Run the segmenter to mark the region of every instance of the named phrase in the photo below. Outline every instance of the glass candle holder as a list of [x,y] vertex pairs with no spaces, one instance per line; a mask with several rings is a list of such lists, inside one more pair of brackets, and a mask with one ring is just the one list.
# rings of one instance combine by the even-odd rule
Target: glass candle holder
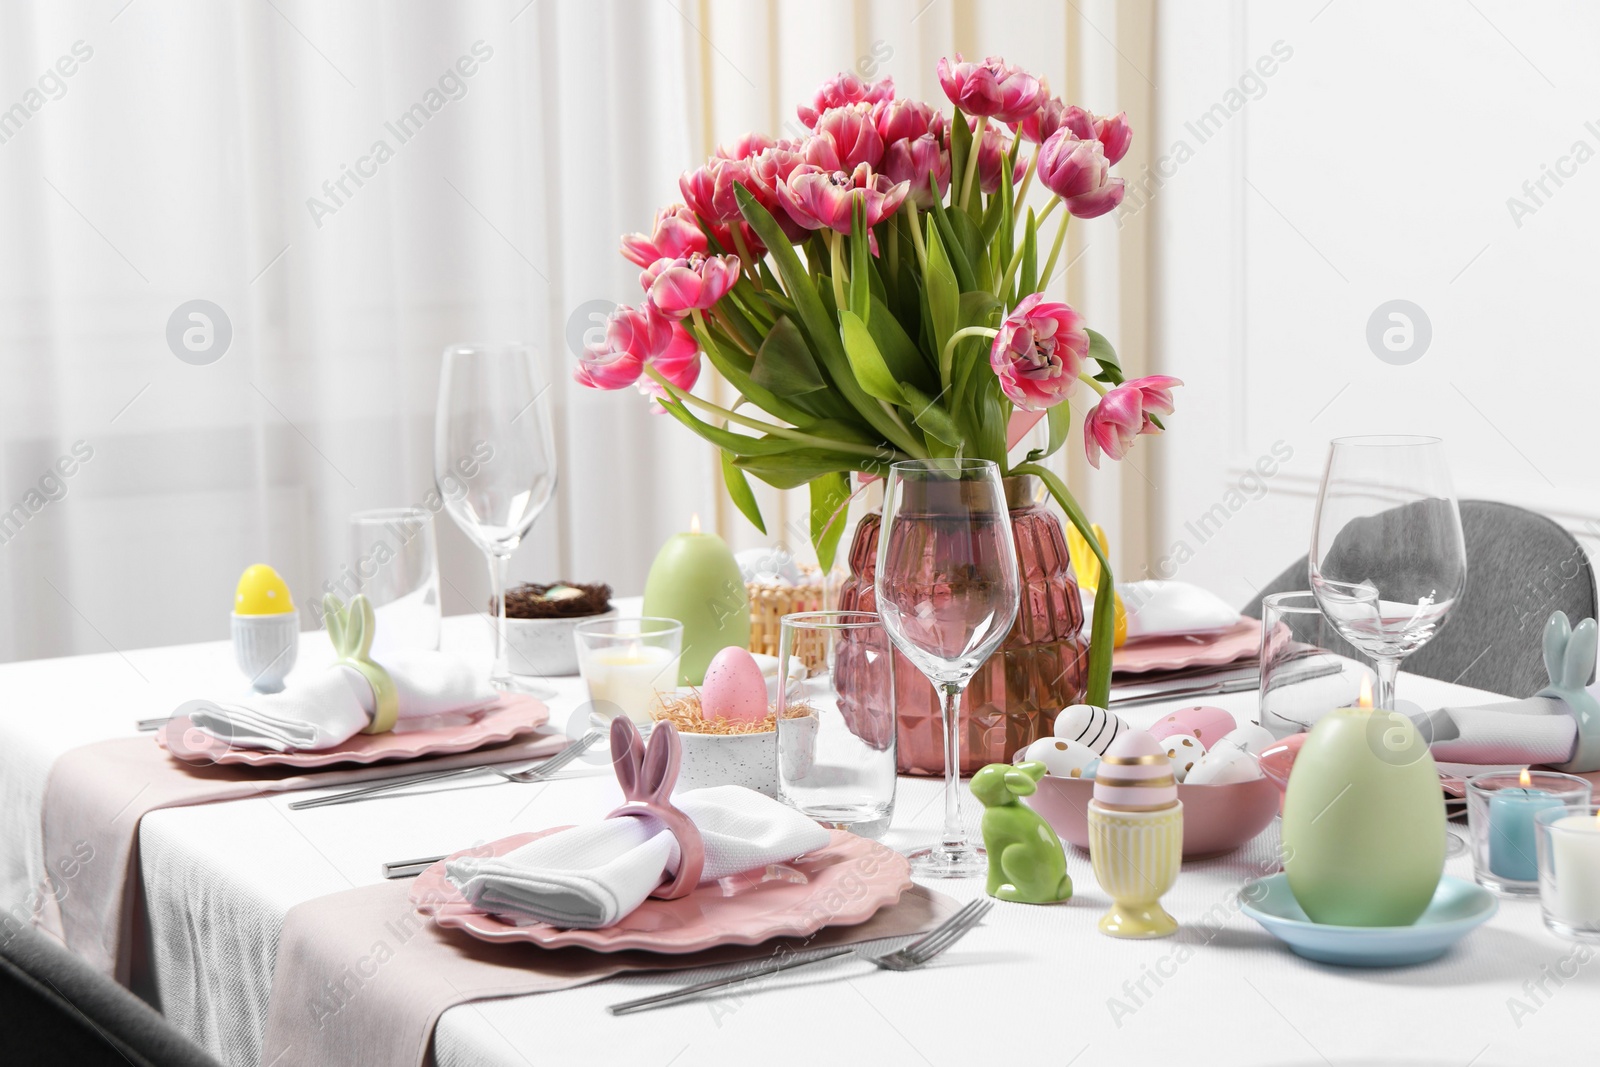
[[1591,800],[1577,809],[1552,808],[1539,812],[1535,817],[1539,878],[1538,885],[1545,925],[1554,933],[1571,940],[1600,942],[1600,816],[1600,809]]
[[608,718],[622,712],[640,726],[648,726],[659,693],[673,691],[677,683],[683,626],[675,619],[648,617],[601,618],[580,624],[574,631],[580,673],[587,685],[593,710]]
[[1490,772],[1467,779],[1467,807],[1475,880],[1498,894],[1513,896],[1539,893],[1538,847],[1536,843],[1536,816],[1547,810],[1562,815],[1584,811],[1590,803],[1592,788],[1587,780],[1558,772],[1526,770]]

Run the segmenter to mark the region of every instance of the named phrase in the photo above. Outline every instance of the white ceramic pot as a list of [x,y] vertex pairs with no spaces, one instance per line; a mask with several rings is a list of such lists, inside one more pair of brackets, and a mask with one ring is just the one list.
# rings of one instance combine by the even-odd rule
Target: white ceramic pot
[[296,663],[298,649],[299,621],[297,611],[284,613],[251,615],[232,614],[232,637],[237,663],[257,692],[276,693],[284,689],[284,679]]
[[680,732],[682,757],[675,793],[706,787],[731,784],[746,787],[774,798],[778,798],[776,730],[762,733],[720,735]]
[[600,619],[615,617],[618,612],[612,610],[596,615],[535,619],[509,618],[505,620],[508,667],[513,674],[547,677],[579,674],[579,668],[574,630],[580,624]]

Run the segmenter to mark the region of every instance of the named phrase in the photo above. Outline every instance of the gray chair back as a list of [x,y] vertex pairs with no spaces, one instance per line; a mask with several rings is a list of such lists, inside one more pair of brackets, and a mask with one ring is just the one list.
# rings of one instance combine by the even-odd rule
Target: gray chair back
[[[1405,671],[1519,698],[1529,696],[1548,683],[1542,655],[1542,631],[1552,611],[1563,610],[1572,622],[1597,616],[1596,580],[1586,553],[1573,535],[1551,519],[1520,507],[1492,501],[1466,500],[1459,504],[1468,562],[1466,592],[1434,639],[1402,663]],[[1308,559],[1304,556],[1274,579],[1242,611],[1259,619],[1262,598],[1273,593],[1309,589]],[[1335,650],[1362,660],[1365,656],[1339,639]]]
[[3,1061],[33,1067],[128,1067],[220,1067],[217,1061],[180,1034],[150,1006],[110,978],[99,973],[44,934],[10,916],[0,915],[0,1018],[5,1024]]

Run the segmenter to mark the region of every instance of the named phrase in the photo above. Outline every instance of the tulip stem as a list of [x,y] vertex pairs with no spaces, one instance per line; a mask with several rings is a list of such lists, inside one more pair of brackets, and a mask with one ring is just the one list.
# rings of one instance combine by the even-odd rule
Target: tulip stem
[[1053,280],[1053,270],[1063,245],[1069,222],[1071,218],[1070,213],[1064,213],[1063,217],[1049,255],[1044,267],[1040,274],[1041,282],[1039,287],[1041,291]]
[[967,165],[961,188],[960,208],[965,211],[968,205],[978,166],[978,160],[981,153],[981,144],[988,120],[988,115],[980,115],[977,120],[971,143]]
[[1052,197],[1036,220],[1036,225],[1041,227],[1052,212],[1061,201],[1059,196],[1052,195]]
[[755,288],[761,291],[764,287],[757,270],[755,261],[751,256],[746,242],[739,226],[736,222],[730,228],[733,242],[736,248],[742,268],[748,275]]
[[847,308],[845,289],[847,279],[842,246],[842,236],[838,231],[831,229],[827,230],[831,264],[831,277],[837,309]]
[[926,247],[918,221],[917,209],[909,197],[903,202],[902,209],[905,213],[908,222],[912,240],[919,264],[919,268],[925,273],[927,268],[927,254]]
[[[884,448],[821,437],[742,415],[680,389],[671,383],[655,366],[646,363],[644,371],[674,399],[736,424],[768,434],[831,451],[879,459],[883,459]],[[895,459],[908,458],[898,451],[893,454]]]
[[711,310],[715,320],[734,345],[747,356],[754,356],[754,352],[743,339],[737,330],[733,328],[731,318],[727,311],[722,308],[719,300],[718,305]]
[[1022,206],[1030,187],[1036,168],[1039,152],[1037,148],[1031,157],[1023,179],[1018,188],[1014,202],[1015,206],[1014,211],[1016,217],[1020,218]]
[[1086,373],[1080,372],[1078,376],[1080,381],[1084,382],[1092,388],[1103,398],[1109,391],[1107,387]]
[[998,335],[999,329],[980,326],[970,326],[955,331],[946,342],[940,354],[941,378],[946,382],[950,380],[953,355],[956,346],[967,337],[978,336],[985,336],[992,339]]

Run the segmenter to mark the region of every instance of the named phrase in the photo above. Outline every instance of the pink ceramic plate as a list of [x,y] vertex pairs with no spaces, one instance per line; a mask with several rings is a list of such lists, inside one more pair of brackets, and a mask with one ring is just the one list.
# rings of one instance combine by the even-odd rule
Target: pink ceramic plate
[[[788,863],[698,886],[691,894],[675,900],[649,899],[614,926],[600,929],[563,929],[540,923],[519,927],[470,907],[445,876],[445,861],[434,864],[419,876],[410,893],[410,901],[442,927],[458,929],[480,940],[495,942],[528,942],[547,948],[578,946],[601,952],[640,950],[666,954],[692,953],[720,945],[754,945],[779,936],[802,936],[827,926],[847,926],[864,922],[881,908],[896,902],[912,884],[908,860],[887,846],[835,829],[829,845]],[[530,841],[568,827],[558,827],[536,833],[517,834],[458,854],[501,856]]]
[[[1183,858],[1190,859],[1219,855],[1241,847],[1264,830],[1278,812],[1280,792],[1270,779],[1259,778],[1248,781],[1223,785],[1178,785],[1177,790],[1183,805]],[[1024,803],[1043,816],[1062,839],[1081,848],[1088,849],[1087,803],[1093,798],[1094,780],[1047,776],[1039,781],[1037,793],[1024,798]]]
[[1142,639],[1113,651],[1113,671],[1122,674],[1174,669],[1198,665],[1223,665],[1259,654],[1261,642],[1261,622],[1247,617],[1222,633],[1199,635],[1180,635]]
[[402,761],[427,756],[461,753],[504,742],[533,731],[547,721],[550,711],[541,701],[522,695],[503,695],[495,705],[479,711],[443,717],[441,724],[427,728],[371,735],[359,734],[333,748],[314,751],[280,752],[232,747],[228,743],[194,727],[187,717],[174,718],[156,734],[156,742],[180,760],[205,765],[285,766],[307,768],[343,763],[368,764],[383,761]]

